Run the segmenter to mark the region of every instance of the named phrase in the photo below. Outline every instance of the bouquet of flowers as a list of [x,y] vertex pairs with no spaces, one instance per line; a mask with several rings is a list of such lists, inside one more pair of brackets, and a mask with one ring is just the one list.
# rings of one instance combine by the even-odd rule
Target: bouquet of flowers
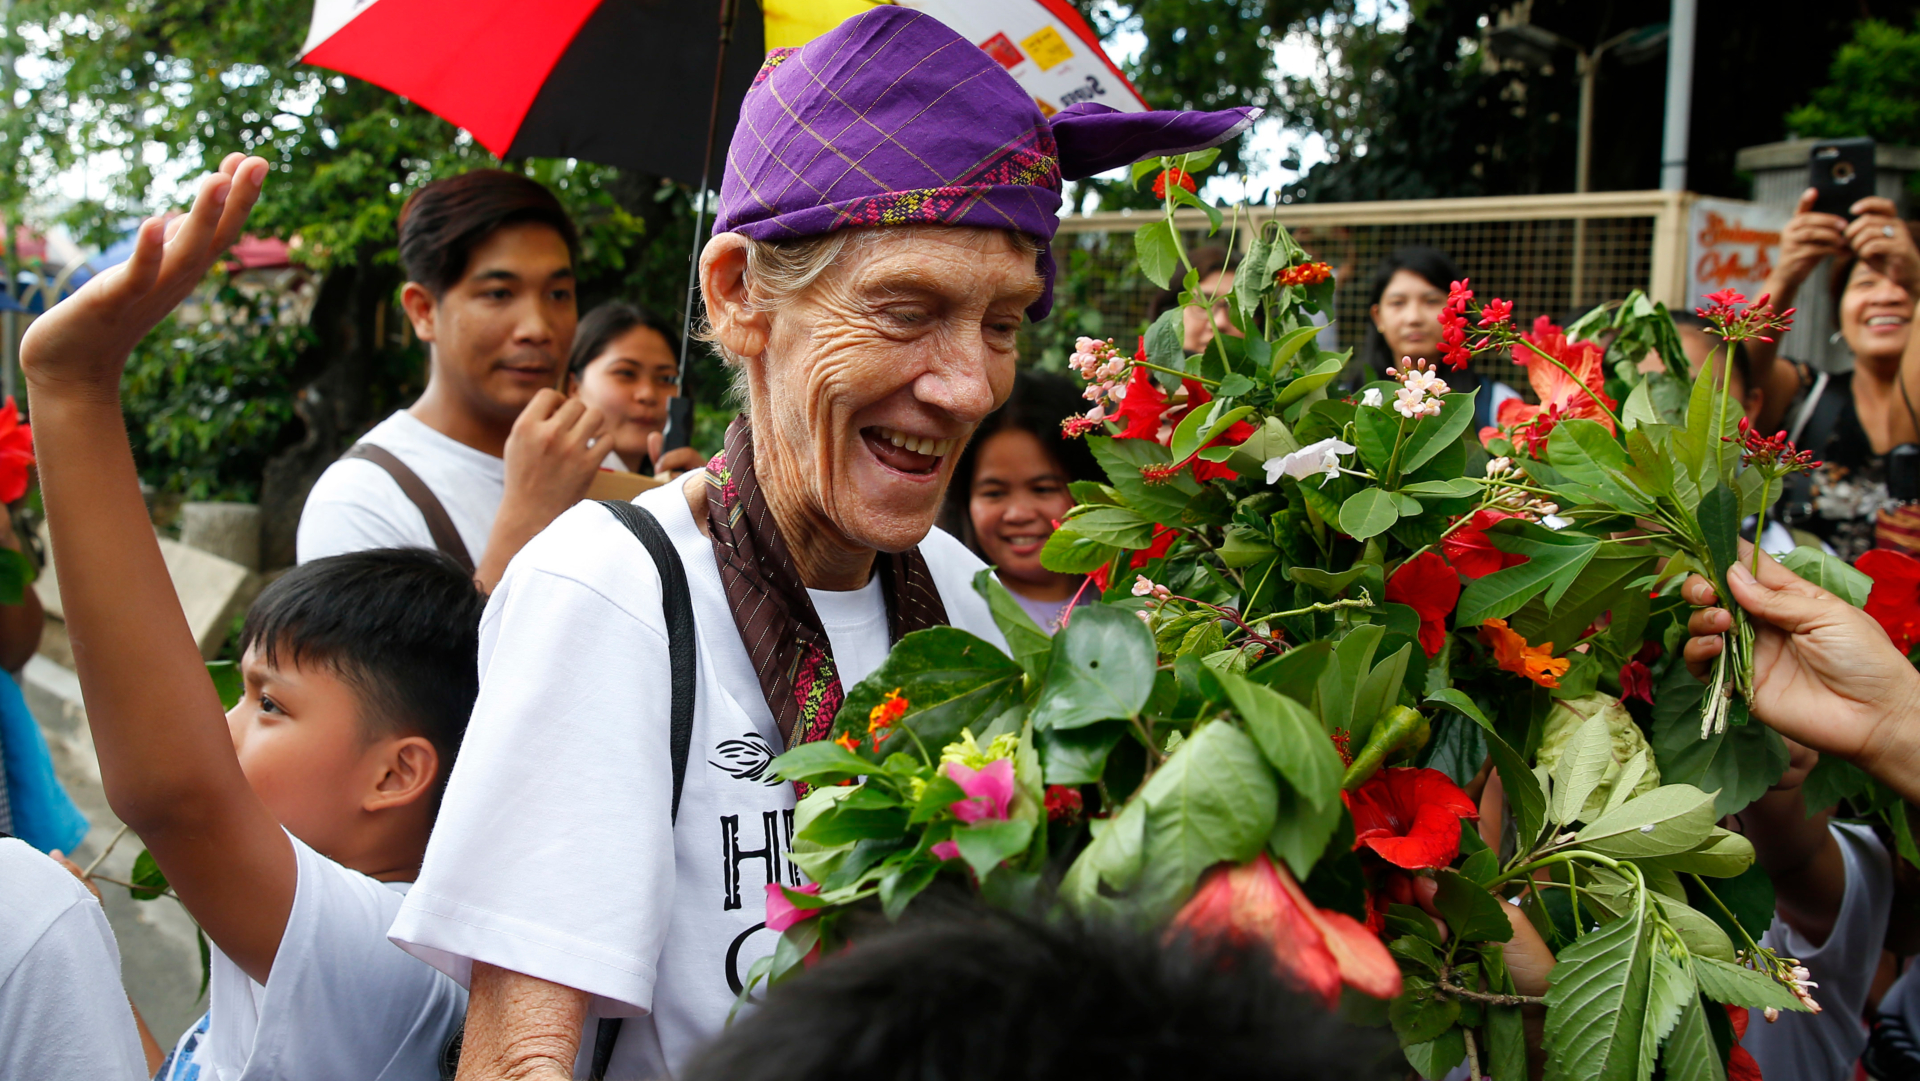
[[[1332,274],[1271,221],[1252,233],[1227,298],[1236,330],[1185,356],[1176,308],[1132,346],[1082,338],[1071,366],[1087,380],[1090,409],[1066,428],[1087,441],[1107,480],[1082,483],[1042,558],[1100,593],[1050,638],[985,571],[977,579],[1010,652],[952,627],[912,633],[847,697],[830,741],[798,747],[775,765],[802,787],[793,857],[812,884],[769,888],[769,922],[784,938],[753,978],[779,980],[845,942],[867,910],[893,917],[940,880],[1005,905],[1057,904],[1078,917],[1119,920],[1266,952],[1294,984],[1356,1018],[1392,1026],[1413,1068],[1434,1079],[1467,1062],[1474,1076],[1526,1077],[1525,1010],[1542,1009],[1549,1078],[1723,1077],[1736,1040],[1719,1003],[1777,1011],[1811,1009],[1802,968],[1758,945],[1773,899],[1747,840],[1716,825],[1779,779],[1787,760],[1780,738],[1744,716],[1747,656],[1734,648],[1706,687],[1676,657],[1688,613],[1676,590],[1687,572],[1724,576],[1744,518],[1761,512],[1805,456],[1740,424],[1718,380],[1692,378],[1667,311],[1638,293],[1563,330],[1543,320],[1521,332],[1503,300],[1475,306],[1468,282],[1455,283],[1443,321],[1447,367],[1497,349],[1524,369],[1540,404],[1504,403],[1492,428],[1471,431],[1477,391],[1454,392],[1447,371],[1407,362],[1344,396],[1332,391],[1350,356],[1320,349],[1315,315],[1331,310]],[[1187,260],[1172,211],[1190,205],[1228,226],[1191,188],[1212,152],[1136,165],[1136,184],[1153,177],[1165,212],[1135,236],[1141,271],[1163,287],[1182,277],[1182,303],[1212,308]],[[1520,995],[1502,953],[1516,931],[1509,914],[1528,920],[1558,956],[1545,996]],[[1787,317],[1725,297],[1710,314],[1725,341],[1771,332]],[[1800,572],[1837,580],[1852,570],[1806,548],[1792,558]],[[1664,371],[1637,370],[1656,350]]]

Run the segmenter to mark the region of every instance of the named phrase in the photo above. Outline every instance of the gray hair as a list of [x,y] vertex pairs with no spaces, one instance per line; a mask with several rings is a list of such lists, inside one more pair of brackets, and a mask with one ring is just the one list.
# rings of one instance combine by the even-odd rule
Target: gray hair
[[[852,256],[883,234],[880,228],[857,228],[794,240],[768,241],[746,238],[744,276],[751,310],[772,314],[791,304],[815,284],[825,272],[846,256]],[[693,337],[712,346],[732,371],[729,398],[743,413],[749,406],[749,392],[744,358],[726,347],[720,340],[708,316],[704,312]],[[1027,234],[1010,230],[1003,232],[1017,252],[1037,261],[1043,244]]]

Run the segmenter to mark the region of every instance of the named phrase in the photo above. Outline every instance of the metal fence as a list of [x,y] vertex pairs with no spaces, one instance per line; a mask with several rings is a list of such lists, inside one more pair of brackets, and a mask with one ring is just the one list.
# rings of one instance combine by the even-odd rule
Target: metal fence
[[[1367,289],[1375,266],[1400,246],[1419,244],[1445,250],[1471,279],[1477,296],[1511,299],[1517,317],[1527,321],[1544,314],[1557,321],[1637,288],[1674,306],[1685,298],[1687,195],[1656,191],[1261,207],[1252,210],[1255,224],[1278,217],[1301,245],[1333,266],[1338,283],[1334,329],[1341,347],[1360,347],[1369,322]],[[1141,212],[1115,212],[1064,218],[1055,248],[1061,271],[1057,297],[1059,318],[1032,328],[1023,341],[1023,360],[1052,366],[1079,334],[1124,339],[1141,332],[1164,297],[1134,269],[1132,233],[1150,218]],[[1205,236],[1206,219],[1197,211],[1182,211],[1177,220],[1190,246],[1226,241]],[[1500,357],[1481,357],[1486,374],[1512,379],[1511,365]],[[1243,248],[1250,231],[1243,216],[1235,247]]]

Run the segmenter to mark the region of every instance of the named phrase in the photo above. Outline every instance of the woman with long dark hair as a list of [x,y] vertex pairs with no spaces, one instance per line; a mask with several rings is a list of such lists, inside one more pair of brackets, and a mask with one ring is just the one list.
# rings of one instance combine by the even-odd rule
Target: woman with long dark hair
[[[1458,266],[1443,252],[1427,246],[1405,246],[1393,252],[1376,267],[1370,283],[1369,312],[1371,322],[1360,354],[1366,378],[1381,378],[1386,368],[1410,358],[1438,366],[1441,357],[1439,317],[1452,282],[1465,277]],[[1486,391],[1475,402],[1474,430],[1493,424],[1499,402],[1520,397],[1519,393],[1502,382],[1483,380],[1470,370],[1442,372],[1452,392],[1465,393],[1483,385]]]
[[663,478],[704,465],[704,458],[688,446],[661,455],[658,450],[666,420],[668,400],[679,394],[678,376],[679,338],[673,325],[642,305],[613,300],[600,305],[579,322],[568,363],[567,393],[620,422],[610,437],[612,448],[628,471],[648,474],[659,473]]

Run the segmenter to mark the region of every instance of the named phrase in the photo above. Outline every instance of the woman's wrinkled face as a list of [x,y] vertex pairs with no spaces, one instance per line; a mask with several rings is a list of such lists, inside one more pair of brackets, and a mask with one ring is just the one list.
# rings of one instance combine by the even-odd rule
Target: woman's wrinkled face
[[1904,288],[1862,260],[1852,268],[1840,305],[1840,329],[1855,357],[1894,363],[1903,355],[1908,341],[1914,308],[1914,299]]
[[1011,428],[993,433],[977,448],[969,501],[969,513],[977,541],[987,562],[997,567],[1002,580],[1014,583],[1050,583],[1061,576],[1041,566],[1040,552],[1058,522],[1076,503],[1068,488],[1071,477],[1032,432]]
[[1397,364],[1404,357],[1436,361],[1439,355],[1440,328],[1438,318],[1446,302],[1446,290],[1431,283],[1414,271],[1402,269],[1393,275],[1371,313],[1375,325],[1385,339],[1392,362]]
[[849,243],[838,262],[798,299],[773,313],[764,352],[749,362],[757,462],[771,496],[776,483],[802,502],[800,510],[855,545],[898,552],[917,544],[931,528],[951,475],[954,459],[976,426],[1012,391],[1017,335],[1025,308],[1038,297],[1042,284],[1032,256],[1017,249],[1003,231],[957,227],[892,227]]

